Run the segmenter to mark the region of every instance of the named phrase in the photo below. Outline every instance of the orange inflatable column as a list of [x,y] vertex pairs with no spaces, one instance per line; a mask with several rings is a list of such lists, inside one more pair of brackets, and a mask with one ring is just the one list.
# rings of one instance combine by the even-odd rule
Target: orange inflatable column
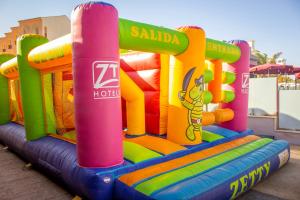
[[212,93],[213,99],[212,98],[212,103],[220,103],[222,100],[222,61],[220,60],[215,60],[211,62],[214,64],[214,78],[208,85],[208,90]]
[[194,145],[202,142],[202,120],[203,100],[204,82],[203,75],[205,67],[205,33],[201,28],[195,27],[183,27],[178,30],[186,34],[189,40],[189,46],[184,52],[176,56],[174,62],[170,64],[169,95],[168,121],[167,134],[168,139],[176,143],[183,145]]

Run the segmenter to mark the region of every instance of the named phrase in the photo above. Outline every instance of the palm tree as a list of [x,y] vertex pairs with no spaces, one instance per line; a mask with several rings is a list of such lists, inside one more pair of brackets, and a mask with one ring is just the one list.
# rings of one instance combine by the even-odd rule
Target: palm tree
[[258,65],[266,64],[268,61],[268,55],[265,53],[261,53],[261,52],[256,50],[254,53],[255,57],[256,56],[258,60]]
[[256,50],[254,53],[255,57],[256,56],[258,60],[258,65],[267,64],[276,64],[277,59],[283,54],[282,52],[278,52],[274,54],[270,57],[265,53],[261,53],[261,52]]
[[276,64],[277,59],[282,55],[282,52],[278,52],[274,54],[269,58],[269,59],[268,63],[272,64]]

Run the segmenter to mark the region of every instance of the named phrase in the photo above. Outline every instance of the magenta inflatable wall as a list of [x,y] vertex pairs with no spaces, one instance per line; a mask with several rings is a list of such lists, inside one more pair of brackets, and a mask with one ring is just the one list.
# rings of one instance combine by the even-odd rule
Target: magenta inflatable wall
[[109,167],[123,163],[122,132],[121,103],[120,95],[119,68],[118,12],[112,5],[104,3],[88,3],[77,6],[72,13],[71,24],[73,55],[74,96],[75,106],[75,123],[77,134],[77,152],[79,165],[83,167]]
[[229,108],[233,110],[235,115],[233,120],[225,122],[220,125],[225,128],[231,129],[235,131],[241,132],[246,130],[248,126],[248,99],[249,77],[250,55],[250,47],[246,41],[235,41],[232,43],[240,48],[241,52],[241,56],[239,60],[229,66],[234,73],[235,71],[237,79],[232,85],[229,85],[229,89],[235,91],[235,100],[229,103],[224,103],[220,106],[223,108]]

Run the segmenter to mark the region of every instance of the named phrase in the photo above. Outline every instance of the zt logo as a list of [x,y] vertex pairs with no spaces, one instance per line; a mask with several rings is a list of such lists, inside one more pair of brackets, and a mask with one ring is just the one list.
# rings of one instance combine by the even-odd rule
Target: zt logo
[[94,88],[96,89],[106,87],[118,87],[119,85],[119,74],[118,76],[119,71],[118,67],[118,63],[114,62],[110,62],[102,61],[104,62],[96,61],[93,65],[93,76]]
[[119,85],[119,69],[118,62],[110,61],[95,61],[93,64],[92,68],[93,72],[93,77],[94,99],[99,99],[116,98],[120,96]]
[[241,88],[242,92],[243,93],[247,94],[248,93],[249,85],[249,73],[243,73],[242,76],[242,90]]

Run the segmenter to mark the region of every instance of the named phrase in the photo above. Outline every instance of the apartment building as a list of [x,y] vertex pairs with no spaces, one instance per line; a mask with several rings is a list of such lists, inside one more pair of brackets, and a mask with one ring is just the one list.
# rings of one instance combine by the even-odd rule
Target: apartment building
[[64,15],[60,16],[56,16],[42,17],[22,20],[18,21],[18,26],[12,27],[10,28],[10,32],[4,33],[4,37],[0,37],[0,53],[16,54],[16,41],[19,36],[23,34],[37,34],[42,35],[46,37],[50,40],[52,40],[64,35],[70,33],[70,21],[68,17]]

